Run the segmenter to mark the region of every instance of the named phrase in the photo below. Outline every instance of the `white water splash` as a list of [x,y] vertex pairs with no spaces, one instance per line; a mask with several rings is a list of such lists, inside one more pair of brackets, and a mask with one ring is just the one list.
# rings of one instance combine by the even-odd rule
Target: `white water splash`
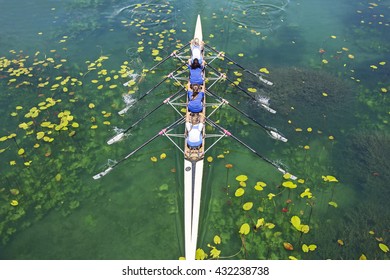
[[124,129],[116,127],[113,128],[113,129],[117,135],[118,134],[119,134],[123,132],[124,130]]
[[136,101],[136,99],[130,94],[126,94],[124,95],[123,96],[123,100],[125,103],[127,108],[128,107],[129,107],[133,105]]
[[265,105],[269,106],[270,104],[269,105],[270,98],[265,96],[259,95],[258,95],[255,97],[258,102]]

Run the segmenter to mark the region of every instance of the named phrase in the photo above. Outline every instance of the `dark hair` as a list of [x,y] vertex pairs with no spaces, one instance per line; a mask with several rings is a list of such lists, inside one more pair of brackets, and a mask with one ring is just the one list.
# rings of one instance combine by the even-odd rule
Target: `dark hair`
[[195,58],[192,63],[191,66],[192,70],[193,69],[201,68],[201,66],[198,59],[196,58]]
[[192,87],[194,93],[198,93],[199,91],[200,86],[197,84],[193,84]]

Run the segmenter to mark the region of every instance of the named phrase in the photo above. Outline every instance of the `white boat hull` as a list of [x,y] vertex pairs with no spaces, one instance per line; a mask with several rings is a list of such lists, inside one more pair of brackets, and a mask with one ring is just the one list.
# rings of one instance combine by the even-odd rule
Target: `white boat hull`
[[[184,165],[184,203],[185,249],[185,256],[186,260],[194,260],[196,255],[199,220],[200,212],[201,195],[202,187],[203,169],[204,161],[203,156],[204,146],[205,144],[203,140],[203,146],[201,149],[202,154],[200,158],[196,160],[191,160],[187,159],[185,154]],[[198,39],[202,43],[203,37],[200,16],[198,15],[194,36],[194,39]],[[203,114],[205,114],[205,108],[204,106]]]

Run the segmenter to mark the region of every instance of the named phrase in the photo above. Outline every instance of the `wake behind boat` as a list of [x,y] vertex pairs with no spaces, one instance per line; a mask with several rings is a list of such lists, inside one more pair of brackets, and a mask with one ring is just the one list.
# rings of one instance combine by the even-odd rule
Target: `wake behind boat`
[[[255,101],[255,97],[229,79],[227,75],[218,71],[211,64],[217,59],[226,59],[246,72],[257,77],[259,81],[267,85],[273,84],[261,74],[257,74],[243,67],[228,57],[224,53],[204,44],[201,19],[198,14],[195,29],[194,36],[190,43],[173,52],[149,70],[153,70],[170,58],[175,58],[183,62],[178,68],[164,77],[158,84],[141,96],[130,106],[125,107],[126,111],[161,85],[168,79],[173,79],[180,87],[178,91],[167,98],[155,108],[143,116],[133,124],[107,141],[109,145],[123,140],[128,132],[146,118],[165,104],[171,105],[180,116],[177,120],[157,133],[143,144],[103,171],[92,177],[97,180],[106,175],[119,165],[160,136],[165,136],[184,154],[184,210],[185,256],[186,260],[196,259],[202,186],[204,159],[205,154],[224,137],[231,137],[258,157],[270,164],[283,174],[288,172],[278,164],[266,158],[233,134],[212,120],[211,116],[224,105],[228,105],[261,127],[269,136],[278,141],[287,142],[287,138],[274,128],[264,125],[246,113],[212,91],[212,87],[218,82],[227,81]],[[182,70],[188,61],[192,61],[194,57],[206,62],[206,66],[203,70],[203,84],[191,84],[188,70]],[[190,95],[192,89],[192,95],[196,89],[203,93],[202,107],[200,111],[194,112],[189,109]],[[212,126],[217,133],[206,135],[205,124]],[[172,138],[175,137],[184,138],[184,146],[182,149]],[[174,129],[184,124],[184,134],[173,134]],[[193,142],[191,138],[195,132],[198,128],[199,143]],[[277,113],[267,105],[261,104],[266,110],[272,113]],[[206,149],[205,139],[214,139]],[[184,97],[188,101],[184,104],[178,100]],[[206,97],[214,100],[213,103],[206,103]],[[212,69],[206,80],[206,69]],[[212,106],[212,110],[206,114],[206,109]],[[185,114],[181,113],[184,105],[186,109]],[[211,55],[205,55],[205,49]],[[290,179],[297,179],[292,174]]]

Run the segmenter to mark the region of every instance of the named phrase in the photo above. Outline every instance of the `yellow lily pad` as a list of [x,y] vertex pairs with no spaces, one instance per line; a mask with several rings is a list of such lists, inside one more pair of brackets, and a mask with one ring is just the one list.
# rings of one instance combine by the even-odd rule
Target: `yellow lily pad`
[[216,245],[217,245],[221,243],[221,238],[217,235],[215,235],[213,240]]
[[19,204],[17,200],[11,200],[10,205],[14,206],[15,207]]
[[235,196],[237,197],[241,197],[245,192],[246,191],[242,188],[238,188],[235,192]]
[[240,228],[239,233],[242,234],[246,235],[249,234],[250,230],[250,225],[247,223],[243,223],[245,224],[242,224]]
[[21,147],[18,151],[18,155],[23,155],[25,152],[26,151],[22,148]]
[[253,202],[246,202],[243,206],[242,208],[246,211],[250,210],[250,208],[251,210],[253,206]]
[[387,253],[389,251],[389,247],[387,245],[383,243],[380,243],[378,244],[380,249],[384,252]]
[[293,189],[297,187],[297,184],[295,184],[291,181],[286,181],[282,183],[282,187],[283,186],[287,188]]
[[264,225],[265,221],[264,218],[259,218],[261,219],[258,219],[256,224],[256,228],[258,228]]
[[244,182],[248,180],[248,177],[245,175],[240,175],[236,177],[236,180],[240,182]]
[[336,208],[338,207],[337,203],[333,201],[330,201],[328,204]]
[[43,138],[45,134],[44,132],[38,132],[36,137],[37,139],[38,140]]

